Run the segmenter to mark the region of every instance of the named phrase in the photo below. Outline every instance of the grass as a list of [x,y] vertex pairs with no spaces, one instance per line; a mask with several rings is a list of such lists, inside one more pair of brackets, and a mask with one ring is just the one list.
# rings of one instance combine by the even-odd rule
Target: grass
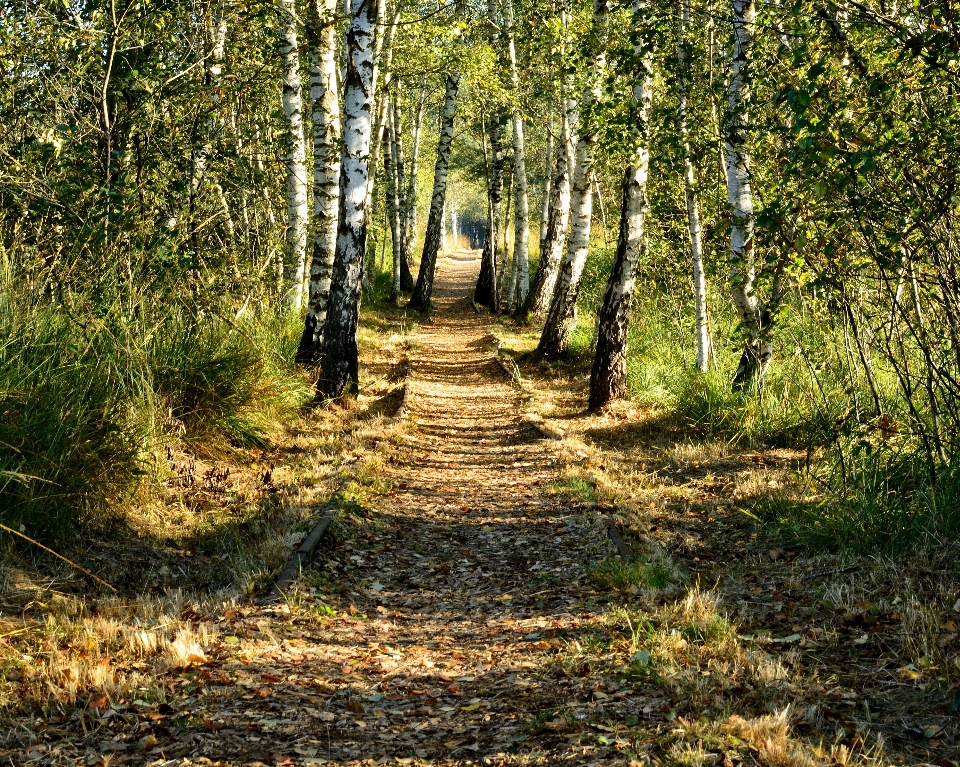
[[185,297],[162,302],[134,295],[128,303],[103,307],[77,296],[67,312],[17,291],[14,273],[0,274],[0,520],[44,541],[58,541],[80,518],[126,503],[152,471],[153,456],[165,443],[182,442],[207,451],[231,447],[267,447],[274,425],[294,415],[311,392],[302,376],[289,362],[297,330],[285,317],[265,310],[228,321]]
[[602,587],[625,591],[648,587],[662,589],[667,585],[670,575],[667,569],[659,564],[649,562],[644,557],[630,562],[625,562],[620,559],[612,559],[602,563],[592,565],[589,569],[591,580]]

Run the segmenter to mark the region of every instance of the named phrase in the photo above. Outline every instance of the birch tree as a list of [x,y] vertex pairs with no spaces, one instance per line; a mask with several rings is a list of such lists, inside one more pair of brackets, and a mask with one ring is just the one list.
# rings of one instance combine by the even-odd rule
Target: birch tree
[[207,99],[207,114],[204,122],[202,139],[194,147],[191,158],[188,186],[191,226],[194,226],[196,201],[206,174],[207,166],[213,143],[219,134],[223,67],[227,30],[226,16],[219,15],[210,19],[207,32],[210,42],[210,49],[205,62],[205,87]]
[[653,93],[653,26],[649,0],[633,0],[633,34],[638,41],[633,54],[636,61],[630,117],[632,150],[631,164],[626,170],[622,190],[622,206],[616,255],[598,316],[596,350],[590,378],[589,410],[597,410],[611,401],[626,396],[627,339],[638,261],[643,245],[648,207],[647,186],[650,156],[649,145],[649,125]]
[[729,274],[733,301],[747,338],[733,381],[733,388],[740,391],[753,383],[761,384],[763,376],[772,356],[772,343],[769,332],[769,315],[755,291],[756,269],[754,247],[755,216],[750,177],[750,157],[747,141],[750,128],[751,80],[751,58],[756,22],[756,11],[753,0],[732,0],[734,42],[728,89],[728,100],[724,135],[728,199],[731,211]]
[[441,243],[441,232],[444,214],[447,178],[452,146],[454,121],[460,77],[460,74],[450,74],[446,79],[445,92],[437,159],[435,166],[433,190],[425,238],[417,281],[410,303],[411,308],[421,311],[429,311],[432,292],[437,256]]
[[400,125],[395,100],[391,99],[389,107],[387,126],[389,141],[389,150],[384,153],[386,174],[386,185],[385,190],[387,215],[390,229],[392,253],[392,279],[391,298],[396,301],[401,293],[401,264],[405,260],[403,236],[400,217],[401,204],[400,200],[401,180]]
[[303,123],[300,66],[296,5],[295,0],[278,0],[282,42],[281,46],[282,66],[282,101],[286,127],[286,153],[284,157],[286,176],[287,225],[285,240],[284,279],[288,305],[292,311],[299,311],[302,305],[305,273],[308,217],[306,150]]
[[315,364],[319,358],[337,240],[337,220],[339,197],[340,155],[340,116],[336,64],[336,21],[337,0],[310,0],[306,24],[310,61],[310,94],[312,109],[313,149],[313,184],[314,234],[312,248],[308,304],[303,333],[296,357],[297,362]]
[[[576,157],[571,185],[571,221],[565,256],[556,283],[553,297],[537,349],[538,355],[549,359],[559,357],[567,352],[570,334],[576,322],[576,306],[582,274],[589,246],[592,212],[592,177],[596,139],[596,126],[586,125],[577,140]],[[593,0],[591,82],[583,94],[582,109],[587,112],[600,99],[600,79],[606,65],[606,46],[608,11],[606,0]]]
[[552,183],[552,192],[545,235],[542,241],[538,266],[527,300],[520,308],[520,317],[528,317],[536,323],[543,322],[549,309],[559,270],[565,251],[570,213],[571,168],[575,142],[565,104],[561,124],[561,145],[556,157],[556,166]]
[[426,95],[426,77],[422,76],[417,105],[414,115],[412,129],[408,185],[405,191],[403,209],[404,253],[405,257],[401,267],[401,290],[412,291],[414,287],[412,272],[411,259],[415,249],[417,236],[418,214],[417,200],[418,188],[419,158],[422,125]]
[[513,0],[501,0],[503,9],[512,92],[515,100],[512,115],[514,163],[514,226],[515,230],[513,259],[515,267],[516,277],[512,280],[509,310],[513,308],[512,303],[515,299],[518,305],[523,305],[529,292],[529,209],[525,152],[524,122],[520,108],[520,81],[517,64],[515,24],[513,5]]
[[693,159],[691,154],[687,115],[687,98],[690,85],[690,48],[687,32],[690,16],[690,0],[680,0],[678,39],[678,127],[683,159],[684,186],[692,269],[695,317],[696,363],[698,371],[705,372],[709,365],[710,341],[707,312],[707,288],[703,260],[702,230]]
[[317,398],[322,399],[341,397],[348,385],[355,387],[358,382],[358,351],[356,334],[359,318],[367,228],[366,197],[371,137],[374,88],[374,40],[377,11],[375,0],[351,0],[351,16],[346,38],[346,60],[338,232],[327,318],[323,333],[321,371],[317,383]]

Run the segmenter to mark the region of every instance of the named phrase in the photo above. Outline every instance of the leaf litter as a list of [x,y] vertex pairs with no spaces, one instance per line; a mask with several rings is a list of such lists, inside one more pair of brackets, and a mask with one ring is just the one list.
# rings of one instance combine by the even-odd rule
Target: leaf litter
[[[384,460],[369,466],[355,504],[337,520],[335,541],[328,543],[283,605],[237,607],[204,618],[208,643],[183,649],[181,665],[158,679],[165,700],[115,699],[94,692],[79,710],[20,722],[31,743],[1,754],[10,764],[147,765],[158,767],[189,765],[635,765],[646,764],[803,766],[911,761],[903,752],[886,753],[849,714],[871,706],[835,673],[829,686],[815,681],[796,659],[829,636],[788,608],[753,619],[741,609],[735,623],[726,614],[733,587],[701,591],[696,566],[674,566],[662,552],[681,553],[667,538],[635,537],[640,557],[632,568],[595,577],[596,565],[616,557],[607,533],[609,503],[563,489],[558,477],[591,463],[579,446],[545,441],[518,409],[517,395],[490,356],[491,337],[466,300],[478,265],[474,255],[445,259],[437,285],[438,317],[418,332],[407,413],[399,438],[375,447]],[[931,763],[946,767],[956,763],[929,751],[929,741],[947,736],[953,725],[933,710],[916,718]],[[754,574],[717,562],[721,548],[714,539],[711,573],[755,592]],[[652,524],[679,531],[671,506],[661,503],[649,515]],[[900,685],[915,687],[925,670],[905,668],[888,675]],[[858,626],[872,645],[871,627],[884,618],[865,608]],[[720,525],[715,534],[738,544],[744,530]],[[659,588],[642,574],[654,566],[670,577]],[[786,568],[793,556],[782,551],[767,561]],[[839,723],[845,737],[839,742],[826,725]],[[772,590],[775,596],[791,593],[786,579]],[[602,465],[590,477],[602,484]]]

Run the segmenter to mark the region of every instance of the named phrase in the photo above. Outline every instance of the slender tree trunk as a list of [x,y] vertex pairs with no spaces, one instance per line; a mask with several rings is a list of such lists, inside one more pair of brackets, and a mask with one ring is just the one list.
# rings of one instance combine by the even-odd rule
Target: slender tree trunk
[[[513,258],[516,274],[515,287],[510,290],[511,298],[508,310],[512,309],[514,299],[519,306],[524,303],[529,292],[529,208],[527,178],[525,159],[524,121],[519,106],[515,106],[512,113],[514,165],[514,251]],[[521,102],[520,85],[517,62],[513,0],[501,0],[506,30],[508,58],[512,88],[517,105]]]
[[546,249],[552,187],[553,173],[553,126],[552,121],[547,131],[545,151],[545,166],[541,198],[539,244],[539,256],[541,260]]
[[448,170],[451,152],[456,101],[460,74],[450,74],[446,80],[445,94],[437,159],[435,167],[433,191],[426,233],[417,282],[410,303],[411,308],[421,311],[429,311],[437,256],[440,246],[441,232]]
[[681,0],[678,49],[679,76],[678,81],[678,121],[683,154],[685,195],[691,253],[695,314],[696,359],[697,369],[702,372],[707,371],[709,366],[710,344],[707,310],[707,289],[702,250],[702,231],[694,165],[691,153],[687,120],[687,98],[689,85],[690,47],[686,35],[690,17],[690,0]]
[[[488,179],[488,232],[481,258],[481,264],[474,293],[474,302],[487,307],[494,312],[499,311],[500,294],[500,276],[502,265],[499,255],[499,243],[504,183],[503,171],[505,160],[503,149],[503,118],[495,109],[489,116],[489,136],[491,155]],[[489,26],[489,41],[491,49],[495,51],[499,50],[500,29],[497,0],[487,0],[487,19]]]
[[204,121],[202,141],[193,148],[188,181],[189,207],[192,216],[205,175],[213,143],[219,133],[223,67],[227,30],[227,24],[224,16],[216,16],[210,21],[207,31],[210,41],[210,49],[205,62],[205,87],[208,103],[206,117]]
[[760,385],[772,355],[772,346],[769,334],[769,316],[755,291],[756,270],[753,243],[755,220],[750,177],[750,157],[747,145],[747,135],[750,129],[749,109],[751,100],[751,55],[756,23],[756,11],[752,0],[733,0],[734,47],[728,89],[728,105],[725,129],[725,147],[728,199],[731,209],[730,271],[729,275],[733,301],[747,335],[747,340],[733,382],[733,390],[743,390],[753,383]]
[[412,132],[412,142],[410,164],[410,174],[405,199],[406,218],[405,223],[405,261],[401,265],[401,290],[412,292],[414,285],[412,273],[412,259],[416,244],[418,220],[417,207],[418,177],[419,169],[418,164],[421,132],[426,94],[426,76],[422,79],[418,105],[414,118]]
[[404,258],[400,217],[400,193],[401,186],[399,174],[400,162],[398,145],[399,121],[395,102],[391,101],[388,124],[390,144],[389,149],[385,154],[387,187],[386,186],[387,214],[390,226],[392,251],[392,285],[391,298],[395,301],[400,296],[401,264]]
[[[393,18],[385,28],[381,25],[375,47],[375,65],[376,69],[375,74],[380,80],[377,90],[376,106],[370,160],[372,169],[377,167],[384,131],[388,121],[389,99],[389,89],[392,78],[393,42],[399,18],[400,11],[398,6]],[[375,171],[371,171],[367,183],[367,206],[370,211],[376,176]],[[386,9],[384,0],[379,0],[379,12],[384,19]]]
[[649,0],[633,0],[633,32],[639,41],[634,50],[637,67],[634,76],[631,110],[632,163],[626,170],[623,186],[621,215],[616,256],[598,317],[596,352],[591,372],[589,410],[597,410],[612,400],[626,396],[627,341],[637,266],[643,245],[646,215],[648,210],[647,187],[649,164],[649,124],[652,100],[653,30]]
[[310,95],[312,107],[313,144],[314,164],[313,169],[314,235],[312,247],[308,306],[302,335],[296,358],[299,363],[315,364],[319,361],[337,239],[340,163],[340,114],[336,66],[336,33],[335,24],[337,0],[311,0],[307,17],[307,32],[310,60]]
[[503,202],[505,157],[503,149],[501,116],[495,113],[488,118],[488,126],[491,157],[489,172],[488,201],[488,231],[481,258],[481,264],[474,296],[475,302],[495,312],[499,309],[499,283],[498,276],[500,265],[499,241]]
[[287,181],[287,223],[284,268],[284,279],[288,305],[292,311],[299,311],[303,302],[303,290],[305,274],[308,215],[306,152],[303,124],[300,67],[296,7],[294,0],[279,0],[279,4],[282,44],[281,48],[283,79],[282,101],[286,124],[286,154],[284,158]]
[[529,317],[535,322],[540,323],[545,320],[553,294],[559,269],[564,256],[570,215],[571,166],[567,159],[572,155],[573,142],[568,118],[565,109],[562,121],[562,145],[556,157],[556,166],[547,226],[546,236],[542,242],[538,268],[527,301],[522,305],[519,315]]
[[[576,323],[576,306],[582,274],[589,246],[592,212],[592,176],[596,135],[595,127],[591,125],[582,130],[577,142],[576,162],[571,185],[571,222],[565,257],[559,273],[550,310],[544,325],[537,351],[539,355],[549,359],[563,356],[568,348],[570,334]],[[591,66],[591,83],[584,93],[583,102],[586,112],[600,98],[600,79],[606,66],[605,52],[608,20],[607,0],[594,0],[593,11],[594,51]]]
[[349,383],[354,387],[358,384],[358,351],[356,334],[359,317],[367,227],[366,194],[372,125],[374,86],[374,38],[377,15],[375,0],[352,0],[350,25],[346,38],[347,60],[344,94],[344,116],[341,167],[339,224],[332,282],[322,349],[321,371],[317,384],[317,399],[340,398]]

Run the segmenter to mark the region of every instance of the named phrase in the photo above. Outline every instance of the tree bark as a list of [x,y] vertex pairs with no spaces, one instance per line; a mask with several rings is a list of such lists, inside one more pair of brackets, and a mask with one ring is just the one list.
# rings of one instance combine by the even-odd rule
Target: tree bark
[[551,207],[550,202],[554,169],[553,164],[553,151],[554,147],[553,126],[551,119],[547,132],[545,151],[545,162],[543,183],[541,197],[540,217],[539,250],[540,259],[542,260],[546,247],[550,211]]
[[[565,257],[558,276],[550,309],[546,319],[537,350],[538,355],[548,359],[561,358],[568,350],[570,334],[576,323],[576,306],[582,274],[589,247],[592,212],[592,175],[597,132],[593,125],[587,125],[577,140],[576,160],[571,186],[571,222]],[[591,66],[591,82],[583,95],[583,111],[589,113],[591,105],[600,99],[600,80],[606,67],[606,47],[608,12],[606,0],[593,0],[593,39],[594,48]]]
[[206,174],[207,166],[213,143],[219,134],[223,67],[227,30],[226,18],[221,15],[211,19],[207,31],[210,41],[210,49],[205,62],[205,88],[208,102],[206,117],[204,121],[202,141],[193,148],[188,181],[189,207],[191,219],[195,209],[196,201]]
[[417,206],[418,177],[419,169],[418,164],[421,132],[426,94],[426,76],[421,79],[420,97],[413,121],[412,140],[408,186],[405,195],[405,217],[404,226],[405,248],[405,259],[401,266],[401,289],[411,293],[415,285],[412,274],[412,259],[416,244],[418,219]]
[[553,294],[559,269],[564,255],[569,224],[571,183],[569,159],[572,147],[570,125],[565,111],[562,120],[563,145],[557,154],[555,174],[552,184],[552,199],[550,203],[546,234],[541,246],[540,258],[537,271],[526,302],[522,305],[519,313],[520,317],[528,317],[538,324],[545,320]]
[[514,164],[514,250],[513,259],[516,276],[510,291],[511,301],[507,311],[512,309],[513,299],[520,305],[524,303],[529,292],[529,208],[525,152],[524,123],[519,106],[520,100],[520,83],[517,62],[513,0],[501,0],[503,8],[507,39],[507,47],[512,89],[516,104],[512,113]]
[[338,232],[332,282],[322,349],[321,371],[317,384],[317,399],[340,398],[349,384],[354,389],[358,383],[358,352],[356,336],[360,307],[367,228],[366,193],[369,163],[374,87],[374,39],[377,14],[375,0],[352,0],[350,25],[346,39],[347,59],[344,94],[344,117],[342,147]]
[[284,279],[288,305],[292,311],[299,311],[303,302],[303,291],[305,274],[308,215],[306,151],[303,123],[300,66],[296,8],[295,0],[279,0],[280,21],[282,40],[281,48],[283,85],[282,101],[286,125],[286,153],[284,159],[286,171],[287,223],[285,242]]
[[385,153],[387,187],[386,188],[387,214],[390,225],[392,252],[392,284],[391,297],[395,302],[401,294],[401,264],[405,257],[403,250],[403,234],[401,230],[400,211],[401,206],[400,197],[401,182],[400,175],[401,162],[399,148],[399,135],[400,129],[398,112],[395,102],[391,100],[388,123],[390,144],[389,151]]
[[451,152],[456,101],[460,74],[450,74],[446,80],[445,94],[437,159],[435,167],[433,191],[426,233],[417,282],[410,303],[411,308],[421,311],[429,311],[437,256],[440,247],[441,233],[448,170]]
[[725,151],[728,198],[731,209],[731,236],[729,256],[729,276],[733,301],[747,336],[745,346],[731,386],[738,392],[755,383],[760,386],[772,355],[772,345],[769,333],[770,317],[755,290],[756,269],[753,242],[755,220],[750,177],[750,157],[746,139],[750,128],[749,110],[751,99],[751,55],[756,23],[756,11],[752,0],[732,0],[734,44],[728,89],[728,102],[725,130]]
[[686,203],[691,256],[695,310],[696,362],[698,371],[705,372],[709,368],[710,341],[707,311],[707,287],[703,262],[702,231],[695,173],[691,152],[687,119],[687,91],[689,87],[690,47],[686,35],[690,17],[690,0],[681,0],[678,48],[678,123],[683,155],[685,199]]
[[644,239],[646,214],[648,210],[647,183],[649,167],[649,123],[652,103],[653,31],[649,1],[633,0],[633,31],[639,41],[633,50],[637,63],[632,92],[631,117],[632,164],[626,171],[623,185],[621,214],[616,257],[607,285],[597,324],[597,342],[590,382],[589,410],[593,411],[626,394],[628,334],[637,266]]
[[314,164],[313,169],[314,221],[315,231],[312,247],[308,307],[296,359],[298,363],[315,364],[319,361],[337,239],[340,163],[340,113],[337,83],[335,14],[338,0],[310,0],[306,25],[310,59],[310,95],[312,107],[313,144]]
[[474,301],[479,305],[488,307],[492,311],[496,312],[499,307],[499,288],[497,276],[500,267],[499,238],[503,203],[505,158],[502,139],[502,117],[495,113],[488,118],[488,126],[491,155],[489,172],[490,176],[488,191],[488,231],[481,258],[481,264],[474,296]]

